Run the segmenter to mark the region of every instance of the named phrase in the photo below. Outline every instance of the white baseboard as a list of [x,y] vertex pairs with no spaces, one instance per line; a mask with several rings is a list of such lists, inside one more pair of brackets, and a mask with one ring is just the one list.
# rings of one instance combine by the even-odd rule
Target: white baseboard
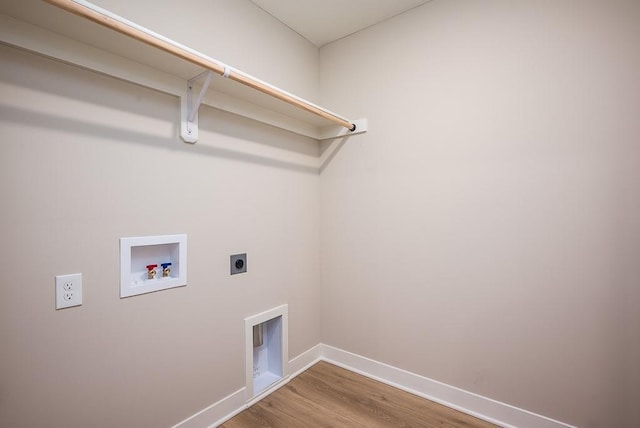
[[482,396],[373,360],[368,358],[327,345],[321,344],[322,359],[336,365],[422,397],[506,428],[524,427],[547,428],[575,428],[570,425]]
[[178,424],[172,428],[213,428],[223,423],[242,411],[259,399],[264,398],[319,361],[323,360],[381,382],[490,422],[505,428],[526,428],[530,427],[541,428],[576,428],[570,425],[485,397],[379,362],[365,357],[324,344],[318,344],[289,361],[288,372],[291,374],[278,385],[248,403],[246,399],[246,388],[242,388]]
[[237,414],[246,408],[245,388],[244,387],[202,410],[174,426],[173,428],[193,428],[214,427],[219,425]]
[[291,379],[303,372],[322,359],[322,344],[318,344],[293,359],[289,361],[289,371]]

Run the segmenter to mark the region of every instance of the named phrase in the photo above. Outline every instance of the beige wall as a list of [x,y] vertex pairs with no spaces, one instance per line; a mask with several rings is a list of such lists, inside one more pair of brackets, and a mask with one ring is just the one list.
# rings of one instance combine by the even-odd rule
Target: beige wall
[[640,83],[640,4],[636,1],[467,1],[435,0],[415,10],[321,49],[321,102],[335,111],[364,112],[370,121],[370,132],[346,142],[321,174],[322,337],[324,342],[515,406],[582,427],[636,427],[640,425],[640,286]]
[[[190,3],[104,0],[99,5],[313,101],[321,94],[328,108],[369,117],[370,132],[342,144],[318,177],[315,142],[208,108],[200,110],[200,141],[193,147],[178,139],[178,102],[175,98],[0,46],[0,224],[3,295],[0,310],[0,426],[117,426],[158,427],[178,422],[244,386],[243,317],[288,302],[291,358],[320,341],[581,427],[633,427],[639,424],[640,294],[638,287],[640,244],[640,162],[639,9],[637,2],[539,2],[435,0],[409,13],[323,48],[319,60],[317,49],[246,1],[194,0]],[[121,300],[118,296],[118,239],[122,236],[183,233],[189,234],[189,286]],[[81,271],[84,275],[84,306],[55,312],[53,276]],[[229,277],[228,254],[249,252],[249,274]]]
[[[3,296],[0,300],[0,427],[159,427],[173,425],[244,386],[244,317],[288,302],[289,306],[289,348],[291,358],[320,342],[319,295],[319,183],[317,143],[208,108],[200,109],[200,141],[195,145],[184,144],[178,137],[179,102],[175,98],[0,45],[0,218]],[[216,27],[242,26],[242,16],[251,24],[236,35],[212,42],[226,60],[240,60],[259,77],[276,81],[285,87],[315,97],[318,89],[317,49],[246,1],[207,1],[211,8],[226,12],[221,16],[208,9],[186,11],[192,15],[207,14],[210,28],[192,27],[202,30],[203,38],[212,38]],[[174,233],[188,233],[188,286],[120,300],[119,296],[119,237]],[[84,306],[55,312],[54,276],[82,271],[84,278]],[[229,254],[248,252],[248,274],[229,277]],[[176,2],[168,2],[158,9],[158,17],[176,15],[184,9]],[[250,38],[262,42],[260,56],[246,46]],[[171,33],[171,22],[157,21],[156,32]]]

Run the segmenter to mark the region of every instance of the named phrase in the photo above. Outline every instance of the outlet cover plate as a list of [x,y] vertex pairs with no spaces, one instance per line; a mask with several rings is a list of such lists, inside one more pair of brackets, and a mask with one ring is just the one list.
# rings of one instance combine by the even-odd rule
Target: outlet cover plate
[[241,273],[247,272],[247,253],[242,254],[230,255],[230,274],[233,275]]
[[60,309],[82,305],[82,273],[77,273],[78,274],[60,275],[56,276],[55,280],[56,292],[56,309]]

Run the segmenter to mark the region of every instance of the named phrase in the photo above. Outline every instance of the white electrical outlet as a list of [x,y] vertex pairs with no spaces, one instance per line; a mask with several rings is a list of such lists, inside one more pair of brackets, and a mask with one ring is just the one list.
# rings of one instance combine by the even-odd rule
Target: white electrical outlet
[[77,273],[78,274],[60,275],[56,276],[55,282],[56,288],[56,309],[60,309],[70,307],[82,305],[82,273]]

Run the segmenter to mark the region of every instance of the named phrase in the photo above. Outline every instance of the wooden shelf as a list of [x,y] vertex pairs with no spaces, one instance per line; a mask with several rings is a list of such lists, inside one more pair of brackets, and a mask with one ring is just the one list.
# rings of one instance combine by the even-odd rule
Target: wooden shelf
[[[0,6],[0,42],[87,69],[177,96],[182,99],[186,98],[187,81],[203,72],[203,68],[165,52],[38,0],[22,0],[18,2],[3,2]],[[343,135],[366,132],[366,120],[352,121],[358,125],[357,131],[352,133],[326,119],[221,76],[214,75],[202,104],[226,111],[318,140],[333,138]]]

